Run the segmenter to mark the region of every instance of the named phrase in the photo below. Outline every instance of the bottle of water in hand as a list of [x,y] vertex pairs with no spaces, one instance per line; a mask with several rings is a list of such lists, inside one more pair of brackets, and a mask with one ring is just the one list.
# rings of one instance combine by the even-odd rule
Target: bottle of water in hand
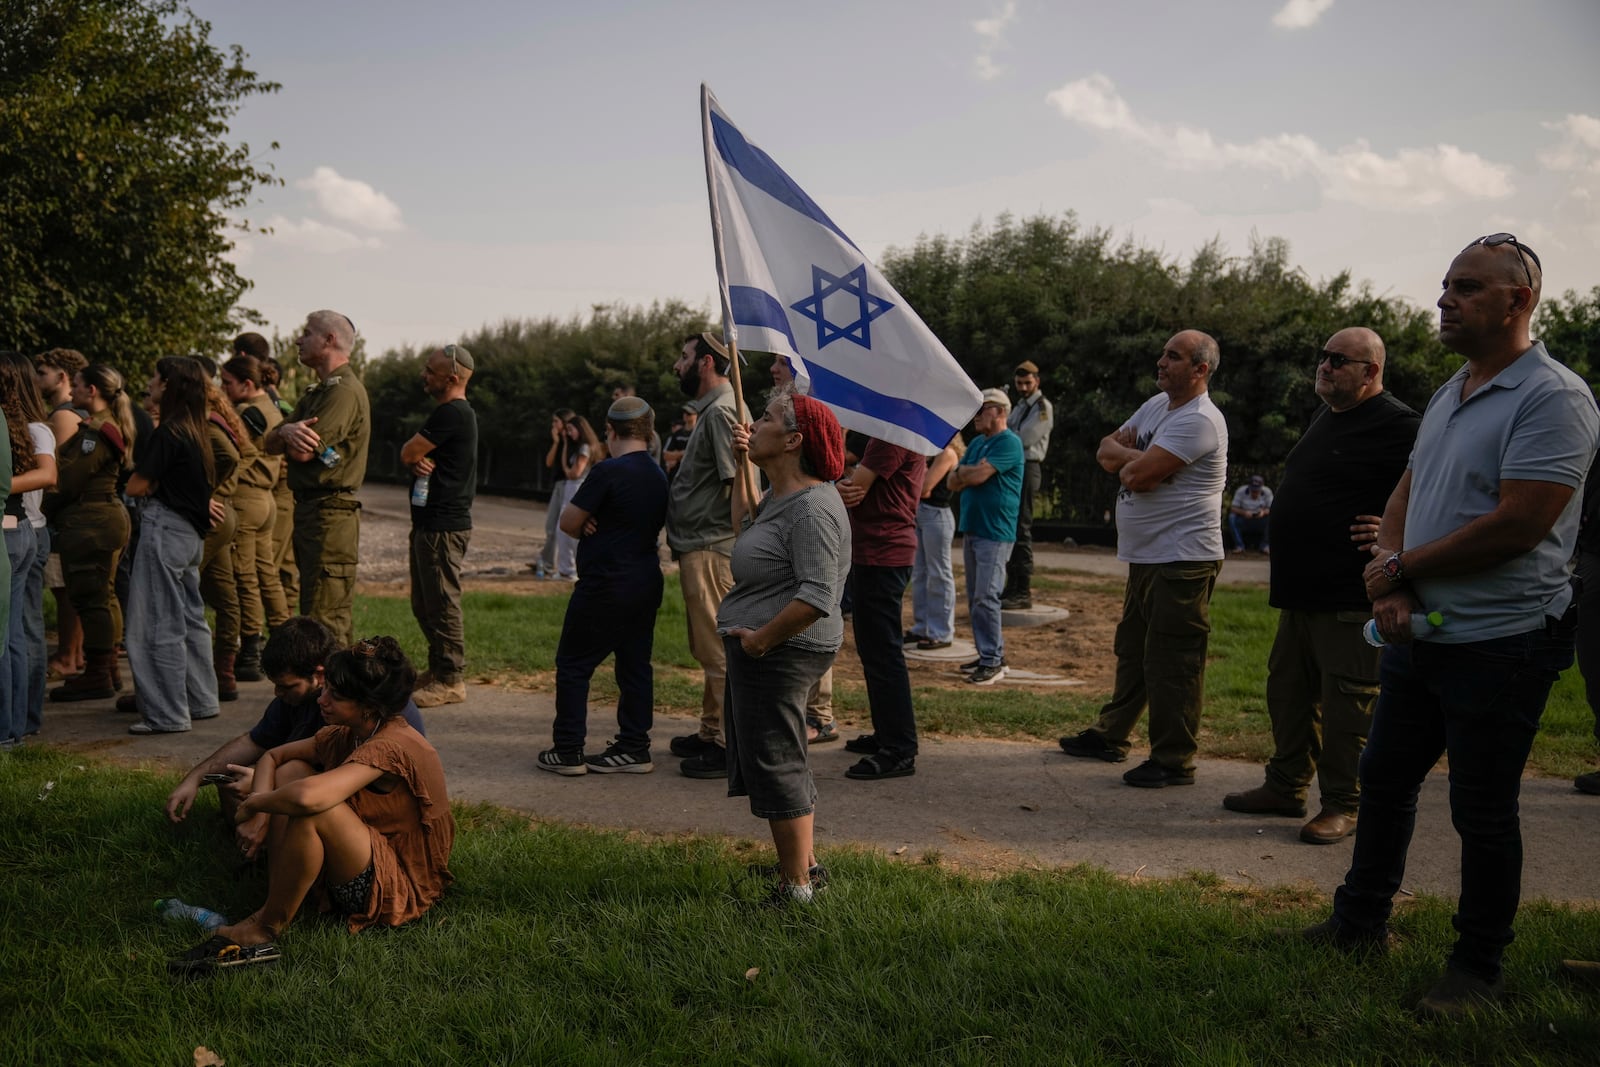
[[[1445,620],[1442,613],[1436,610],[1425,613],[1413,613],[1410,617],[1410,625],[1413,638],[1421,638],[1443,626]],[[1374,647],[1384,647],[1387,643],[1379,631],[1375,619],[1369,619],[1363,627],[1363,635],[1367,643]]]
[[188,920],[196,923],[208,932],[230,923],[228,918],[202,906],[190,905],[177,898],[160,898],[155,903],[156,910],[165,918],[176,921]]

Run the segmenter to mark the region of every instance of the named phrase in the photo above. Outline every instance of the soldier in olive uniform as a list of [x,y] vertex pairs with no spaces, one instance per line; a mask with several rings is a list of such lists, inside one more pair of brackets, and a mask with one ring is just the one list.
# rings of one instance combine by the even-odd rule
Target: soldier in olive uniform
[[370,431],[370,405],[363,385],[347,366],[356,339],[352,321],[341,313],[325,310],[312,313],[296,343],[301,363],[316,373],[319,380],[302,395],[289,420],[272,430],[265,438],[267,452],[287,456],[288,480],[295,502],[293,542],[301,579],[300,613],[319,619],[333,631],[343,647],[352,644],[352,605],[359,549],[359,502],[354,498],[365,477]]
[[115,647],[122,637],[122,615],[112,587],[118,560],[131,532],[127,512],[117,496],[117,482],[124,466],[129,466],[135,433],[131,405],[120,373],[100,363],[74,373],[72,393],[73,405],[88,412],[75,434],[57,449],[58,480],[56,489],[46,495],[43,508],[55,527],[68,596],[82,621],[86,668],[49,693],[53,701],[71,701],[112,697],[119,687]]

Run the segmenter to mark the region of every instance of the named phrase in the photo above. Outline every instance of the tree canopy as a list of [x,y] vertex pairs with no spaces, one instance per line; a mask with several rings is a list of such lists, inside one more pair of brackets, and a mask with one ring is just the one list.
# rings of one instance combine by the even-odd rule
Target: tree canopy
[[246,98],[280,88],[248,69],[239,46],[221,50],[209,42],[210,26],[176,0],[14,0],[0,7],[0,260],[0,344],[30,350],[61,344],[130,369],[172,352],[220,350],[240,324],[260,320],[238,301],[250,284],[226,257],[233,245],[227,231],[249,225],[231,214],[246,208],[256,187],[276,181],[271,166],[228,138],[228,123]]

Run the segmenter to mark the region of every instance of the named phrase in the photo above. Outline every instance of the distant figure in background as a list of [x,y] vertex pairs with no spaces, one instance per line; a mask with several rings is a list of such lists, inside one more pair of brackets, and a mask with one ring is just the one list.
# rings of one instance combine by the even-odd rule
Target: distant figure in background
[[566,423],[575,413],[571,408],[558,408],[552,413],[549,431],[551,442],[545,458],[545,467],[551,471],[553,479],[550,496],[547,503],[543,545],[534,566],[536,578],[555,578],[557,574],[556,556],[559,533],[559,517],[567,494],[564,454],[566,446]]
[[[58,448],[74,436],[86,412],[75,407],[72,400],[73,376],[88,365],[84,355],[71,349],[55,348],[38,355],[33,359],[36,381],[48,414],[48,420]],[[67,592],[60,556],[59,530],[54,522],[47,520],[51,541],[51,554],[47,560],[43,578],[45,586],[50,590],[57,609],[57,654],[48,660],[47,669],[50,677],[66,678],[81,671],[84,665],[82,628]]]
[[353,600],[359,555],[360,505],[355,496],[365,479],[371,426],[369,401],[364,385],[348,364],[357,334],[351,320],[337,311],[313,311],[296,343],[301,363],[316,373],[318,380],[300,398],[290,418],[266,436],[268,453],[287,455],[290,485],[295,495],[294,541],[301,582],[300,612],[323,620],[343,645],[351,641]]
[[1264,552],[1270,551],[1268,518],[1273,504],[1273,492],[1265,486],[1263,475],[1257,474],[1251,476],[1247,484],[1239,487],[1234,494],[1230,507],[1229,522],[1236,552],[1244,552],[1254,543]]
[[44,559],[49,550],[49,536],[40,508],[44,491],[57,484],[56,444],[30,361],[16,352],[0,352],[0,408],[4,414],[12,456],[10,494],[5,500],[5,547],[11,568],[10,617],[0,669],[0,747],[9,747],[41,729],[47,653],[42,602]]
[[[598,437],[586,418],[580,414],[574,414],[565,423],[562,444],[561,461],[565,476],[562,506],[571,499],[581,487],[591,467],[603,458],[603,451]],[[556,537],[556,578],[564,580],[574,580],[578,577],[576,556],[577,540],[562,530],[558,523]]]
[[979,656],[962,667],[970,684],[994,685],[1008,674],[1002,627],[1001,600],[1008,560],[1014,541],[1024,475],[1024,454],[1019,437],[1005,425],[1010,406],[1009,397],[1002,389],[989,389],[982,392],[982,405],[973,420],[977,435],[946,480],[949,489],[962,492],[959,523],[963,534],[964,566],[970,622]]
[[662,446],[661,464],[670,481],[676,473],[683,456],[698,417],[697,410],[686,404],[681,410],[679,417],[674,420],[671,431]]
[[1042,464],[1047,454],[1050,434],[1054,426],[1052,405],[1040,390],[1040,370],[1033,361],[1027,360],[1015,367],[1014,384],[1017,398],[1007,418],[1007,427],[1018,435],[1022,442],[1025,464],[1017,526],[1017,537],[1007,564],[1007,581],[1001,596],[1002,607],[1011,610],[1032,608],[1031,579],[1034,570],[1031,530],[1036,497],[1042,483]]
[[423,390],[437,403],[423,426],[401,449],[401,461],[413,472],[409,558],[412,612],[428,645],[429,668],[419,680],[413,699],[420,708],[463,702],[466,694],[464,624],[461,607],[461,570],[472,532],[471,509],[477,485],[477,416],[466,398],[467,386],[476,366],[472,354],[462,345],[450,344],[429,353],[422,372]]
[[951,556],[955,523],[951,505],[952,493],[945,481],[965,452],[966,444],[959,433],[940,453],[927,458],[927,469],[917,513],[917,551],[912,570],[913,625],[903,636],[903,643],[914,643],[919,650],[927,651],[949,648],[953,642],[955,613],[955,588]]

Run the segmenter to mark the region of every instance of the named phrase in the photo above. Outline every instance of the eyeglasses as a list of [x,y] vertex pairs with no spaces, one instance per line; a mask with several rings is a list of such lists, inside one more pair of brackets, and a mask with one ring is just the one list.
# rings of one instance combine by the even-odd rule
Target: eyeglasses
[[1531,272],[1526,261],[1522,259],[1522,254],[1526,254],[1534,263],[1542,268],[1542,264],[1536,253],[1518,240],[1513,234],[1502,232],[1480,237],[1471,242],[1467,247],[1481,246],[1491,248],[1509,244],[1519,252],[1519,263],[1523,266],[1529,287],[1533,286]]
[[1358,359],[1336,352],[1324,349],[1319,355],[1319,362],[1327,362],[1331,370],[1337,370],[1350,363],[1371,365],[1376,361]]

